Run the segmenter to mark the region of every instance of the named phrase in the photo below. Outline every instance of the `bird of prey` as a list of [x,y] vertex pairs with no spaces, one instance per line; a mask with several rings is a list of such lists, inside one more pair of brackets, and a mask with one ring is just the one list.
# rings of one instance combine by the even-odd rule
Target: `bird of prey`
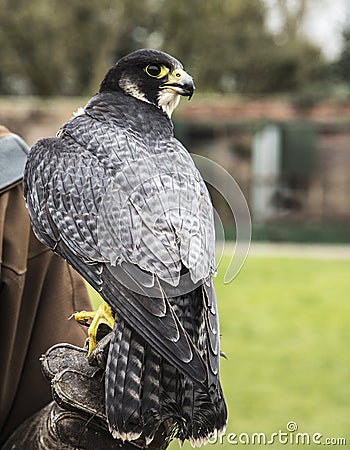
[[188,152],[174,136],[171,115],[181,96],[190,98],[194,91],[193,81],[180,62],[166,53],[143,48],[121,58],[107,73],[97,94],[66,123],[61,127],[56,137],[39,140],[30,151],[24,178],[24,191],[33,228],[39,240],[68,261],[101,295],[104,301],[95,314],[77,313],[77,320],[92,319],[89,330],[89,353],[95,347],[98,324],[107,323],[113,330],[108,352],[105,376],[105,395],[106,415],[110,431],[115,438],[142,443],[147,447],[162,422],[171,428],[171,437],[189,440],[195,447],[204,444],[215,432],[222,433],[226,424],[227,412],[219,377],[220,346],[218,312],[212,277],[215,272],[213,207],[204,182]]

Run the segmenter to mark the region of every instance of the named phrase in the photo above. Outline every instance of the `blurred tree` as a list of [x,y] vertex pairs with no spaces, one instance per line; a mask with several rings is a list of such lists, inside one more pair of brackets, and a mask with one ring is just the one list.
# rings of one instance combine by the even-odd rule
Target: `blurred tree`
[[303,38],[299,38],[285,43],[272,49],[265,61],[267,65],[264,90],[267,92],[272,92],[276,91],[283,92],[297,92],[306,87],[322,81],[328,76],[327,66],[328,66],[320,49]]
[[307,0],[293,0],[291,8],[291,2],[288,0],[275,0],[274,8],[277,8],[279,14],[281,19],[281,30],[280,32],[285,40],[293,40],[297,39],[301,26],[305,17],[307,4]]
[[106,59],[113,50],[118,33],[119,16],[117,7],[111,7],[110,0],[39,0],[0,0],[0,40],[2,51],[1,83],[9,89],[17,90],[19,81],[24,83],[23,90],[42,95],[55,94],[81,94],[90,89],[91,81],[102,76],[101,72],[101,65],[105,67]]
[[[0,0],[0,45],[2,53],[0,71],[0,93],[20,92],[44,95],[55,94],[90,94],[95,91],[108,67],[121,56],[137,48],[146,47],[159,48],[177,56],[194,76],[199,90],[258,93],[294,90],[320,76],[324,63],[319,49],[297,36],[281,44],[266,26],[267,5],[263,0],[191,0],[143,0],[30,0]],[[286,0],[276,0],[284,15],[285,28],[292,36],[302,17],[305,0],[299,0],[300,9],[292,14],[284,10]]]
[[350,85],[350,13],[342,33],[342,50],[338,60],[336,63],[334,68],[337,76],[339,78],[347,84]]

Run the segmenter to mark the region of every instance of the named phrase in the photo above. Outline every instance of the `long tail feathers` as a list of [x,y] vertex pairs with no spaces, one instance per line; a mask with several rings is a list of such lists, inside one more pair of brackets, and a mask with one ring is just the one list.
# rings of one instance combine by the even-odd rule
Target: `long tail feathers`
[[161,419],[159,408],[159,403],[161,388],[161,376],[160,372],[161,366],[161,357],[157,354],[146,343],[146,356],[143,377],[143,388],[141,404],[141,408],[144,426],[143,427],[146,443],[147,444],[151,441],[162,420]]
[[215,430],[220,430],[224,427],[226,420],[226,409],[222,394],[220,384],[218,391],[212,396],[201,387],[195,384],[166,361],[147,344],[139,335],[132,331],[123,320],[117,318],[114,329],[115,339],[110,346],[105,378],[106,406],[107,417],[111,432],[114,437],[124,440],[133,441],[139,440],[147,445],[151,442],[161,423],[167,422],[168,438],[172,437],[177,438],[182,442],[187,439],[196,447],[205,443]]
[[106,390],[107,417],[111,428],[112,435],[123,440],[135,440],[139,438],[143,431],[141,417],[141,393],[143,369],[144,349],[143,343],[140,337],[131,331],[131,329],[125,325],[124,321],[118,320],[115,326],[115,342],[110,347],[107,365],[106,379]]

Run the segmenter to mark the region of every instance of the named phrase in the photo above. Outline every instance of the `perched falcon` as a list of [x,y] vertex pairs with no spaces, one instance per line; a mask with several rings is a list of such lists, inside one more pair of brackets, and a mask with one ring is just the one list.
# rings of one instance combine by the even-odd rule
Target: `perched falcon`
[[212,277],[215,271],[213,210],[207,189],[188,152],[174,136],[171,115],[181,96],[191,97],[194,90],[193,79],[184,71],[180,62],[163,52],[143,48],[123,57],[110,69],[101,84],[99,92],[71,119],[61,127],[56,138],[42,139],[31,149],[25,171],[24,191],[33,227],[39,240],[68,261],[101,295],[105,301],[95,314],[77,315],[79,320],[92,319],[89,331],[90,351],[94,348],[98,324],[105,322],[113,328],[105,374],[105,392],[106,414],[110,431],[115,438],[149,444],[161,423],[166,422],[173,436],[199,446],[216,432],[223,432],[228,417],[219,378],[220,343],[217,306]]

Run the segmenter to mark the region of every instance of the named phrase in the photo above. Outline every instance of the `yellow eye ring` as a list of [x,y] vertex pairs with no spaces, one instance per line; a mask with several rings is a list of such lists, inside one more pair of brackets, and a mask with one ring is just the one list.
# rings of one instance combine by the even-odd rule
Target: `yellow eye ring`
[[153,78],[160,79],[164,77],[169,73],[169,69],[166,67],[162,65],[155,63],[153,63],[146,66],[145,71],[147,74]]

